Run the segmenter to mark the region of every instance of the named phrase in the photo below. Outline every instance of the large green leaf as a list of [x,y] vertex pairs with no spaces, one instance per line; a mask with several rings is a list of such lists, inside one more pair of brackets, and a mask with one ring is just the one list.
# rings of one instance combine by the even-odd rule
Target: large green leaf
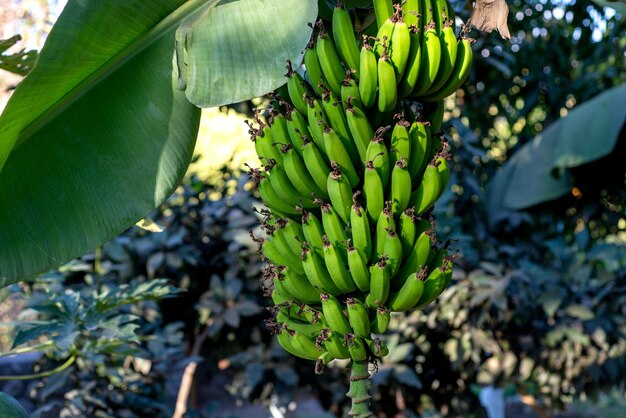
[[29,277],[88,251],[127,228],[167,198],[182,178],[192,154],[199,122],[199,110],[189,103],[176,86],[177,75],[174,60],[175,29],[183,20],[202,8],[215,4],[218,0],[153,0],[119,0],[103,2],[89,2],[74,0],[68,3],[50,35],[32,72],[16,90],[0,119],[0,287]]
[[306,23],[316,21],[317,9],[317,0],[231,0],[213,9],[182,26],[177,33],[179,63],[183,60],[181,85],[186,87],[185,93],[191,102],[202,107],[211,107],[241,101],[270,92],[285,83],[286,61],[291,60],[298,64],[303,60],[301,52],[309,41],[312,29]]
[[614,148],[626,121],[626,83],[613,88],[576,107],[565,117],[553,123],[529,143],[519,149],[494,177],[488,188],[488,199],[492,214],[498,211],[498,208],[523,209],[560,197],[570,192],[573,182],[569,169],[598,159],[610,153]]

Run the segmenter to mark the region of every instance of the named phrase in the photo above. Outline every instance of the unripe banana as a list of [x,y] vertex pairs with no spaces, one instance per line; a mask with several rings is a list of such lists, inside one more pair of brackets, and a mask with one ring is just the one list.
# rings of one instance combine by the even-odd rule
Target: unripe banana
[[435,93],[447,84],[449,78],[453,71],[455,65],[457,52],[457,40],[453,29],[448,22],[446,22],[439,37],[440,39],[441,49],[440,66],[436,77],[432,85],[426,93],[426,95]]
[[324,84],[325,82],[316,47],[316,39],[314,36],[313,38],[306,47],[304,55],[304,61],[306,72],[308,76],[310,85],[314,89],[318,96],[322,96],[322,90],[319,86],[320,84]]
[[353,361],[361,362],[367,360],[367,352],[364,345],[363,340],[359,337],[351,333],[349,333],[344,335],[344,344],[348,349],[351,357]]
[[340,139],[348,154],[353,164],[358,166],[360,161],[356,146],[352,140],[348,127],[346,118],[346,114],[340,100],[329,90],[325,90],[322,99],[322,105],[324,108],[331,127]]
[[350,155],[340,138],[332,128],[325,128],[323,134],[326,153],[330,161],[334,161],[340,167],[341,171],[347,178],[352,188],[356,187],[360,181],[358,174],[354,166]]
[[283,163],[285,171],[294,187],[296,188],[302,198],[307,200],[302,200],[305,202],[310,198],[314,196],[322,196],[326,195],[325,189],[319,188],[311,176],[300,156],[295,151],[291,145],[281,147],[281,152],[283,152]]
[[351,358],[349,350],[343,345],[343,337],[329,329],[323,329],[318,339],[318,345],[323,345],[326,350],[335,358],[340,359],[347,359]]
[[397,228],[402,246],[403,259],[405,261],[410,252],[417,236],[417,220],[415,216],[415,209],[412,207],[403,211],[399,216]]
[[291,339],[293,347],[301,353],[305,353],[308,359],[317,359],[321,352],[312,339],[296,331],[291,335]]
[[310,96],[306,96],[305,99],[307,103],[307,118],[309,127],[309,131],[313,140],[317,146],[322,152],[325,157],[326,151],[323,134],[324,126],[328,126],[329,122],[320,100]]
[[345,248],[346,245],[347,235],[345,230],[345,226],[337,212],[333,206],[318,199],[316,202],[320,205],[323,229],[330,243],[339,248]]
[[346,301],[349,323],[354,334],[358,337],[369,337],[370,333],[370,322],[366,306],[359,299],[353,298],[347,298]]
[[333,170],[328,176],[327,185],[327,189],[330,201],[337,213],[346,225],[350,222],[350,213],[353,193],[348,180],[342,173],[338,165],[333,161],[330,162]]
[[376,313],[371,325],[371,331],[376,334],[383,334],[387,331],[390,321],[391,316],[389,311],[386,306],[381,304],[376,309]]
[[328,35],[321,20],[317,24],[319,30],[316,47],[319,61],[326,83],[333,93],[340,97],[341,93],[341,83],[344,78],[345,70],[338,55],[334,42]]
[[384,142],[383,136],[387,130],[391,128],[391,126],[378,128],[374,136],[369,143],[366,152],[366,157],[365,161],[371,161],[379,176],[384,188],[388,184],[390,169],[389,152]]
[[389,199],[393,202],[392,207],[392,213],[396,216],[400,216],[408,206],[411,195],[411,178],[406,166],[405,160],[401,158],[396,164],[392,173],[391,187],[391,191]]
[[418,215],[424,212],[434,204],[441,191],[441,186],[439,174],[436,166],[432,162],[425,168],[423,179],[420,185],[416,191],[412,193],[410,203],[410,205],[415,207]]
[[430,102],[434,102],[442,100],[452,94],[463,85],[470,72],[473,60],[473,53],[471,47],[471,40],[468,38],[462,38],[457,45],[457,54],[454,67],[450,76],[442,88],[436,92],[422,98],[423,101]]
[[[283,167],[274,164],[273,160],[269,160],[268,169],[269,167],[269,179],[274,190],[281,199],[290,206],[296,207],[301,201],[302,206],[309,209],[314,207],[312,197],[302,196],[299,192],[293,185]],[[300,197],[300,202],[298,200]]]
[[261,178],[258,182],[258,190],[261,197],[264,203],[273,211],[281,215],[295,216],[297,213],[295,207],[291,207],[288,203],[284,202],[276,193],[271,184],[268,178]]
[[319,297],[321,301],[322,309],[325,319],[333,333],[346,334],[352,331],[348,318],[344,312],[343,307],[337,298],[330,294],[326,294],[322,293]]
[[413,273],[406,278],[403,285],[399,291],[391,294],[387,304],[391,310],[401,312],[407,311],[414,307],[419,302],[424,290],[424,280],[426,279],[427,271],[425,267],[422,267],[419,272]]
[[422,267],[428,264],[428,260],[431,254],[432,243],[434,234],[434,230],[427,230],[419,234],[418,237],[405,260],[404,263],[396,275],[392,278],[392,288],[396,290],[400,288],[404,284],[404,280],[412,273],[417,271]]
[[374,246],[375,252],[377,259],[381,257],[384,252],[384,247],[388,231],[396,231],[395,221],[393,215],[391,208],[393,202],[385,201],[384,208],[380,214],[376,224],[376,231],[374,239]]
[[304,115],[307,113],[301,113],[296,109],[293,108],[288,110],[286,114],[287,126],[290,142],[301,157],[303,156],[303,148],[305,140],[311,138],[311,135],[308,129],[308,124],[307,119]]
[[384,188],[380,177],[374,166],[372,161],[367,161],[365,170],[363,191],[366,199],[366,206],[368,217],[371,222],[377,222],[384,207]]
[[394,67],[391,63],[389,56],[385,49],[382,56],[378,60],[378,83],[379,87],[378,102],[378,110],[382,113],[390,112],[395,109],[397,102],[397,79]]
[[389,350],[385,343],[380,340],[380,339],[377,338],[367,342],[370,348],[370,351],[377,357],[382,358],[388,355],[389,354]]
[[441,41],[435,29],[435,22],[432,15],[432,8],[429,4],[429,0],[424,0],[426,6],[422,8],[425,12],[424,17],[424,24],[422,32],[422,58],[420,74],[415,89],[411,95],[413,97],[419,97],[429,90],[433,83],[438,73],[441,54]]
[[366,260],[364,258],[361,252],[351,245],[349,240],[347,255],[349,271],[357,287],[362,291],[368,291],[370,284],[370,275]]
[[420,34],[415,26],[410,26],[410,49],[405,70],[398,86],[398,98],[404,98],[409,96],[416,86],[420,73],[422,57],[422,43]]
[[365,108],[371,108],[376,104],[376,100],[378,85],[378,68],[377,59],[372,47],[368,42],[368,38],[364,34],[363,43],[360,54],[360,69],[359,90],[362,103]]
[[291,300],[290,296],[284,294],[278,290],[276,289],[275,289],[271,291],[271,298],[275,306],[276,306],[290,302]]
[[384,23],[386,21],[392,16],[394,12],[394,8],[392,0],[373,0],[373,4],[378,28],[380,28]]
[[308,337],[308,338],[315,337],[319,334],[323,326],[320,322],[314,324],[309,322],[304,322],[294,318],[290,317],[286,308],[280,308],[276,316],[276,323],[282,324],[286,327],[291,330],[296,331]]
[[302,218],[302,223],[304,239],[309,245],[309,249],[317,253],[318,255],[323,256],[323,240],[324,230],[320,221],[316,215],[301,208]]
[[324,258],[326,266],[333,282],[341,291],[341,293],[348,293],[355,290],[356,286],[342,258],[338,251],[337,247],[326,240],[324,247]]
[[363,109],[358,83],[352,78],[352,71],[346,71],[346,77],[343,81],[341,87],[341,100],[343,104],[344,110],[347,111],[349,102],[352,102],[352,105]]
[[388,257],[387,268],[389,271],[389,276],[393,277],[399,269],[402,261],[402,246],[398,235],[392,230],[388,230],[385,240],[383,248],[383,253]]
[[363,259],[366,263],[370,260],[372,252],[372,247],[370,227],[368,217],[364,209],[359,203],[357,199],[361,192],[362,191],[357,191],[353,196],[353,205],[351,206],[350,221],[352,241],[354,246],[361,255]]
[[366,115],[357,105],[355,100],[348,98],[346,108],[346,114],[348,126],[359,156],[359,162],[366,161],[366,151],[370,142],[374,136],[374,133]]
[[290,60],[287,60],[287,72],[286,77],[288,78],[287,85],[289,96],[294,107],[303,114],[306,114],[307,110],[307,105],[303,98],[305,94],[311,95],[306,85],[304,80],[296,70],[295,71]]
[[399,113],[393,117],[400,120],[395,125],[391,133],[390,152],[389,163],[392,168],[398,160],[402,159],[409,160],[411,151],[411,142],[409,138],[409,129],[411,124],[404,119],[403,113]]
[[324,261],[316,251],[312,251],[308,248],[304,248],[301,255],[303,267],[306,276],[312,285],[324,292],[335,294],[340,294],[341,290],[336,286],[326,268]]
[[[275,146],[278,144],[282,145],[291,143],[288,129],[287,125],[287,121],[285,116],[277,111],[273,111],[271,115],[268,120],[272,132],[272,136]],[[277,148],[280,150],[280,146]]]
[[326,189],[328,176],[330,173],[330,169],[322,154],[315,143],[311,141],[305,136],[303,143],[302,159],[311,177],[316,184],[318,188],[324,192],[320,197],[327,200],[329,197]]
[[436,199],[438,199],[446,188],[448,183],[449,179],[450,172],[448,162],[444,156],[437,157],[435,162],[437,165],[437,170],[439,175],[440,181],[440,190],[439,194]]
[[419,21],[419,16],[421,15],[421,11],[420,0],[406,0],[402,2],[402,16],[405,23],[409,26],[418,25]]
[[386,256],[382,256],[380,261],[372,266],[370,270],[370,293],[366,301],[369,307],[375,308],[379,304],[384,304],[388,298],[390,286],[390,280],[389,271],[387,267],[387,260]]
[[431,108],[428,115],[428,119],[430,122],[430,132],[436,134],[442,131],[442,127],[445,110],[444,101],[440,100],[431,104]]
[[409,139],[411,143],[411,155],[409,160],[408,169],[412,180],[415,180],[425,167],[427,163],[427,157],[430,152],[431,142],[430,130],[429,126],[421,122],[414,122],[409,130]]
[[424,282],[424,288],[421,296],[418,302],[415,304],[414,308],[417,309],[421,308],[432,302],[439,294],[439,291],[442,286],[442,283],[445,283],[445,272],[444,274],[445,267],[439,266],[432,271]]
[[395,24],[389,42],[389,49],[390,61],[395,71],[397,85],[399,84],[407,65],[411,47],[411,40],[409,28],[407,24],[402,18],[400,5],[396,5],[396,11],[390,19]]
[[354,26],[349,14],[343,6],[343,2],[339,1],[333,12],[332,24],[332,28],[334,39],[339,55],[347,65],[351,69],[355,71],[355,76],[359,79],[359,69],[360,64],[359,60],[360,52],[356,42]]
[[319,299],[319,290],[314,288],[305,276],[298,273],[285,266],[280,266],[278,278],[282,279],[282,283],[287,292],[296,298],[296,300],[302,303],[316,303]]
[[279,218],[276,222],[276,227],[272,235],[272,240],[274,240],[280,250],[289,255],[289,257],[293,264],[297,264],[296,260],[300,257],[303,234],[301,225],[292,219],[288,219]]
[[273,159],[278,164],[282,164],[282,156],[278,149],[272,144],[275,142],[271,132],[271,128],[267,125],[263,124],[259,129],[254,132],[254,140],[256,152],[260,159],[264,160]]
[[296,331],[290,331],[283,328],[277,336],[277,340],[279,344],[283,349],[289,353],[298,357],[303,358],[309,360],[314,360],[320,355],[316,348],[315,353],[308,351],[302,350],[303,344],[301,343],[296,347],[293,340],[292,335],[294,335]]

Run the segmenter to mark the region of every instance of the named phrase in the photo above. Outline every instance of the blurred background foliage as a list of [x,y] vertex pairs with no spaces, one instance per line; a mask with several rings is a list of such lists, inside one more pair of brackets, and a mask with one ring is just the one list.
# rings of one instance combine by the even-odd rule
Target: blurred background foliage
[[[511,41],[505,42],[495,34],[477,34],[475,68],[465,88],[446,101],[445,128],[455,150],[453,184],[436,208],[440,235],[452,237],[460,253],[452,287],[423,312],[395,316],[386,339],[391,351],[373,378],[377,416],[485,416],[477,395],[481,387],[492,385],[543,405],[536,412],[566,408],[589,417],[622,416],[626,377],[626,131],[622,125],[610,153],[551,175],[567,177],[572,189],[565,195],[520,209],[494,203],[494,183],[516,155],[554,123],[599,94],[626,81],[626,20],[612,8],[584,1],[515,1],[509,2]],[[306,416],[304,407],[314,401],[307,416],[345,415],[346,376],[340,367],[331,365],[323,376],[315,376],[311,364],[289,356],[276,345],[264,326],[269,302],[259,291],[260,262],[247,232],[258,229],[257,199],[247,180],[245,164],[257,165],[245,122],[262,99],[218,109],[205,110],[195,160],[184,183],[168,202],[145,221],[96,251],[43,276],[36,283],[14,286],[1,293],[0,313],[5,324],[0,342],[3,351],[39,351],[33,372],[53,369],[73,356],[76,361],[62,372],[26,385],[0,388],[32,403],[33,416],[171,417],[184,368],[198,361],[187,417],[265,416]],[[601,131],[579,132],[591,142],[606,141]],[[542,155],[529,153],[528,171],[538,170]],[[455,1],[459,17],[468,19],[465,2]],[[47,2],[30,2],[45,9]]]

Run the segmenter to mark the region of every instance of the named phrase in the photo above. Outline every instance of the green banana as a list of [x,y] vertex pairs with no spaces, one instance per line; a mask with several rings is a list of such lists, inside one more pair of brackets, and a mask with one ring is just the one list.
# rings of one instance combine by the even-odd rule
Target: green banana
[[422,58],[420,74],[415,88],[411,95],[413,97],[419,97],[429,90],[433,83],[438,73],[441,54],[441,41],[435,29],[435,21],[433,20],[432,9],[429,4],[428,0],[421,0],[425,2],[425,6],[421,9],[425,11],[424,24],[422,31]]
[[291,339],[293,347],[297,350],[302,353],[306,353],[308,359],[312,359],[309,357],[313,357],[313,359],[317,359],[321,352],[318,348],[314,341],[306,336],[296,331],[291,335]]
[[310,133],[314,142],[324,155],[326,154],[326,149],[325,149],[323,133],[324,129],[323,126],[328,126],[329,122],[321,102],[317,99],[311,96],[304,96],[307,103],[307,117]]
[[387,130],[391,129],[391,126],[386,126],[378,129],[369,143],[366,152],[366,161],[372,161],[373,165],[377,172],[384,187],[388,184],[390,169],[389,152],[386,145],[385,145],[383,136]]
[[424,172],[423,178],[421,183],[417,190],[411,194],[410,205],[416,207],[416,214],[419,215],[424,212],[434,204],[441,191],[441,183],[438,171],[436,165],[432,163],[429,163]]
[[429,112],[430,130],[431,133],[438,133],[442,131],[443,117],[444,117],[445,109],[444,100],[440,100],[431,105],[431,108]]
[[283,167],[274,164],[272,159],[270,160],[268,165],[269,171],[269,179],[273,189],[280,198],[289,205],[294,207],[299,204],[298,199],[300,196],[301,205],[309,209],[314,207],[312,197],[301,196],[299,192],[293,185]]
[[351,245],[348,239],[348,243],[347,255],[349,271],[357,287],[362,291],[368,291],[370,284],[370,275],[367,263],[361,252]]
[[287,62],[287,72],[286,77],[288,78],[287,85],[290,100],[294,107],[303,114],[306,114],[307,110],[307,105],[303,98],[305,94],[311,94],[307,87],[304,80],[296,70],[292,67],[292,63],[289,59]]
[[[282,243],[278,247],[291,255],[291,260],[297,265],[296,259],[299,259],[301,251],[301,244],[303,237],[302,225],[293,220],[286,218],[279,218],[276,222],[276,227],[273,233],[272,238],[278,243]],[[283,250],[281,245],[285,247]]]
[[318,253],[305,247],[302,251],[301,255],[304,272],[310,283],[317,288],[324,292],[335,294],[340,294],[341,290],[336,286],[327,270],[323,260]]
[[450,171],[448,163],[446,158],[442,156],[438,156],[435,162],[437,165],[437,170],[439,175],[440,183],[440,190],[437,199],[438,199],[446,188],[449,180]]
[[380,28],[383,24],[386,21],[392,16],[394,12],[394,8],[392,0],[373,0],[373,4],[378,28]]
[[344,339],[343,343],[348,349],[351,357],[353,361],[361,362],[367,360],[367,352],[364,345],[363,340],[359,337],[351,333],[344,334]]
[[397,228],[402,246],[403,260],[407,260],[406,259],[415,242],[417,235],[417,220],[415,216],[415,208],[411,207],[403,211],[399,216]]
[[411,39],[409,27],[403,18],[401,13],[402,9],[400,5],[396,5],[396,12],[392,15],[390,19],[394,24],[394,28],[389,39],[389,55],[390,61],[395,71],[397,85],[399,83],[407,65],[411,47]]
[[348,98],[346,108],[346,116],[349,129],[357,150],[361,162],[366,161],[366,151],[370,142],[374,136],[374,133],[366,115],[358,106],[355,100]]
[[393,203],[387,200],[384,204],[384,208],[380,214],[376,224],[376,231],[374,239],[374,247],[375,253],[377,258],[380,258],[384,252],[384,247],[387,235],[390,230],[395,232],[396,230],[395,222],[391,208]]
[[389,276],[393,277],[399,269],[402,261],[402,246],[398,234],[392,230],[388,230],[387,234],[385,238],[383,249],[383,253],[388,257],[387,266],[389,272]]
[[326,189],[328,175],[330,174],[330,169],[322,154],[315,143],[311,141],[306,136],[303,142],[302,157],[305,166],[316,185],[323,193],[318,197],[326,199],[330,198]]
[[392,206],[392,212],[398,217],[408,206],[411,195],[411,177],[407,169],[406,163],[404,159],[400,159],[396,163],[392,172],[391,179],[391,188],[389,198],[393,203]]
[[316,46],[316,39],[314,36],[313,38],[306,47],[304,55],[304,63],[309,82],[311,86],[318,96],[322,96],[322,89],[318,86],[321,84],[323,85],[325,81],[319,59]]
[[344,111],[347,111],[349,102],[352,102],[353,106],[355,106],[359,108],[363,108],[363,106],[360,95],[359,86],[352,76],[353,72],[348,70],[346,73],[346,78],[342,81],[341,88],[341,100],[343,104]]
[[329,90],[325,90],[322,99],[322,105],[330,122],[330,126],[341,140],[342,143],[348,153],[353,164],[359,164],[359,157],[356,146],[353,142],[350,134],[346,118],[346,114],[340,100],[337,100],[336,96]]
[[309,360],[315,360],[319,355],[316,347],[316,353],[314,354],[308,350],[303,350],[304,345],[301,341],[297,348],[293,341],[292,337],[296,332],[284,329],[277,335],[277,340],[279,344],[283,349],[289,353],[298,357],[303,358]]
[[343,7],[343,2],[340,0],[337,4],[333,12],[332,23],[332,28],[334,40],[336,45],[338,54],[343,60],[347,64],[348,68],[354,70],[355,77],[359,79],[360,52],[356,40],[354,27],[348,11]]
[[390,146],[390,152],[389,163],[392,168],[398,160],[402,159],[409,160],[411,151],[411,142],[409,138],[409,129],[411,124],[405,120],[403,113],[401,113],[394,116],[394,118],[399,119],[392,130]]
[[318,339],[318,345],[323,345],[326,350],[336,359],[347,359],[351,358],[349,350],[343,345],[343,338],[338,334],[334,332],[330,329],[323,329]]
[[256,130],[251,130],[257,154],[263,163],[262,158],[275,160],[277,164],[282,164],[282,156],[278,149],[273,145],[274,141],[272,136],[271,129],[268,125],[262,124],[260,128]]
[[407,311],[414,307],[419,302],[424,290],[424,281],[426,277],[427,271],[425,267],[423,267],[417,272],[413,273],[406,278],[403,285],[400,290],[390,295],[389,300],[387,304],[391,310],[401,312]]
[[402,16],[404,21],[409,27],[414,25],[418,25],[421,12],[420,0],[406,0],[402,2]]
[[442,286],[442,283],[445,283],[445,275],[443,266],[439,266],[432,271],[428,276],[424,282],[424,288],[422,294],[420,298],[413,308],[418,309],[423,307],[432,302],[438,295],[439,290]]
[[372,246],[370,228],[368,217],[364,209],[359,203],[357,199],[361,192],[362,191],[357,191],[353,196],[353,204],[351,207],[350,217],[351,235],[354,246],[361,255],[364,261],[367,263],[371,257],[372,251]]
[[352,330],[349,320],[344,311],[343,307],[337,298],[330,294],[321,293],[320,297],[323,315],[330,329],[335,333],[343,334],[350,333]]
[[326,195],[325,189],[318,187],[310,174],[301,158],[291,145],[282,146],[281,152],[283,152],[283,163],[285,171],[293,185],[303,199],[307,197],[322,196]]
[[318,199],[315,202],[320,205],[323,229],[330,243],[339,248],[345,248],[345,243],[347,239],[347,235],[345,230],[345,226],[337,212],[333,206]]
[[293,296],[298,301],[304,303],[316,303],[319,299],[319,290],[315,289],[304,275],[304,272],[300,275],[286,266],[281,266],[279,269],[279,281],[282,276],[282,283],[287,292]]
[[410,26],[410,49],[405,70],[398,86],[398,98],[404,98],[410,95],[415,88],[420,74],[422,55],[422,45],[420,37],[419,30],[416,26]]
[[365,169],[363,190],[366,201],[366,206],[367,212],[370,222],[377,222],[384,207],[384,188],[380,177],[374,166],[372,161],[367,161]]
[[449,78],[453,71],[455,65],[457,52],[457,39],[453,29],[448,22],[446,22],[440,35],[441,52],[439,69],[436,77],[431,86],[426,93],[426,95],[434,93],[447,84]]
[[430,229],[420,233],[410,251],[405,258],[404,263],[396,275],[392,278],[392,289],[399,289],[402,285],[405,278],[410,274],[419,270],[423,266],[427,265],[430,256],[434,234],[434,229]]
[[423,171],[427,162],[427,157],[430,153],[431,141],[430,129],[427,124],[418,121],[412,124],[409,130],[409,137],[411,144],[411,154],[409,159],[408,168],[412,181]]
[[311,249],[319,255],[323,255],[323,240],[324,230],[320,221],[316,215],[301,208],[302,218],[301,217],[304,239],[309,245]]
[[365,108],[372,108],[376,103],[378,84],[378,68],[377,59],[372,47],[368,41],[368,37],[364,34],[360,55],[360,69],[359,90],[362,103]]
[[259,193],[264,203],[273,211],[280,214],[285,215],[294,216],[298,213],[295,208],[291,206],[287,203],[282,200],[277,194],[273,188],[268,178],[263,177],[259,180],[257,184]]
[[300,320],[290,317],[286,308],[280,308],[276,316],[276,322],[285,326],[289,329],[296,331],[308,337],[316,337],[320,332],[323,326],[320,322],[313,324],[309,322],[300,321]]
[[337,96],[341,97],[341,83],[344,78],[345,72],[344,68],[338,55],[337,50],[333,41],[328,35],[321,20],[320,19],[317,23],[319,30],[316,47],[319,61],[326,84]]
[[326,153],[330,161],[334,161],[341,169],[341,171],[347,178],[350,184],[350,187],[355,188],[360,181],[358,174],[352,162],[351,156],[345,147],[342,141],[335,131],[331,128],[325,128],[323,134]]
[[370,293],[368,296],[369,301],[366,300],[367,305],[374,308],[379,304],[384,304],[388,298],[390,286],[390,279],[389,270],[387,267],[387,257],[383,255],[378,263],[374,264],[370,269]]
[[275,306],[290,302],[291,298],[283,293],[276,289],[271,290],[271,298]]
[[378,94],[378,110],[382,113],[390,112],[395,109],[397,102],[397,79],[394,66],[392,64],[386,48],[378,60],[378,85],[379,89]]
[[345,224],[350,223],[350,214],[353,194],[349,182],[335,162],[331,160],[332,171],[327,178],[327,189],[331,204]]
[[288,110],[286,114],[287,126],[290,142],[301,157],[303,156],[303,147],[306,138],[308,141],[311,136],[308,127],[308,122],[304,114],[294,108]]
[[379,304],[376,309],[375,316],[371,324],[371,331],[376,334],[383,334],[387,331],[390,321],[391,314],[389,310],[385,305]]
[[385,343],[380,340],[381,339],[376,338],[368,342],[368,344],[371,352],[377,357],[381,358],[385,357],[389,354],[389,350]]
[[324,246],[324,258],[327,269],[330,274],[331,278],[335,284],[341,291],[343,293],[347,293],[355,290],[356,286],[341,256],[338,251],[336,245],[331,244],[326,238]]
[[457,54],[454,67],[450,76],[444,85],[436,92],[422,98],[423,101],[430,102],[434,102],[442,100],[457,91],[463,84],[467,78],[470,72],[473,60],[473,54],[471,46],[472,41],[468,38],[463,38],[458,41]]
[[346,301],[349,323],[352,330],[357,337],[369,337],[370,333],[370,322],[366,306],[359,299],[353,298],[347,298]]

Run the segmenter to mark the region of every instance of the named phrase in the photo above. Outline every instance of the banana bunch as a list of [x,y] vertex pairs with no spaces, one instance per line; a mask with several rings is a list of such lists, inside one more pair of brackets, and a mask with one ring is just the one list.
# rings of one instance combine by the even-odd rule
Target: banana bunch
[[[385,356],[389,351],[379,336],[387,331],[391,313],[420,309],[436,299],[451,281],[453,256],[435,234],[432,207],[447,186],[450,172],[448,144],[441,132],[443,98],[452,93],[465,81],[473,58],[469,39],[455,37],[453,12],[445,0],[406,0],[395,6],[392,1],[373,0],[379,26],[377,36],[356,36],[351,16],[339,0],[329,26],[318,20],[312,39],[304,53],[304,74],[287,62],[287,85],[276,93],[263,118],[259,110],[249,127],[262,168],[250,168],[250,174],[267,209],[261,211],[265,237],[253,237],[267,263],[262,286],[275,305],[275,318],[268,323],[283,348],[291,354],[317,362],[316,371],[334,359],[352,359],[351,364],[362,364]],[[406,103],[421,101],[423,111],[417,116]],[[353,403],[354,416],[367,416],[367,409],[357,411],[362,401]]]

